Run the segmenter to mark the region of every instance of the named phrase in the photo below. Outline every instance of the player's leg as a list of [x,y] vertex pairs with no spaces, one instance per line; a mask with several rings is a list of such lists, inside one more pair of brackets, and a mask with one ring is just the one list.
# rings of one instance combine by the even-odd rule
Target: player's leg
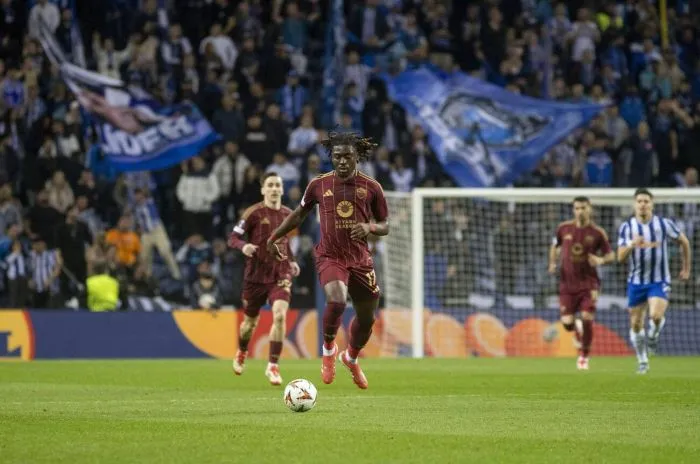
[[647,333],[647,343],[649,351],[651,354],[655,353],[658,347],[658,341],[660,333],[665,324],[665,313],[669,304],[666,292],[663,288],[659,288],[654,291],[650,292],[648,301],[649,311],[649,329]]
[[638,373],[645,374],[648,370],[648,357],[646,339],[646,335],[644,329],[644,318],[646,311],[647,303],[643,302],[629,308],[630,318],[630,339],[633,347],[634,347],[638,362]]
[[323,327],[322,366],[321,371],[323,383],[329,384],[333,382],[335,375],[335,360],[337,353],[337,347],[335,340],[347,302],[348,290],[347,284],[349,275],[347,269],[332,261],[324,260],[319,260],[317,267],[320,282],[324,289],[326,304],[323,316]]
[[577,302],[572,294],[560,292],[559,298],[560,306],[560,320],[565,330],[574,334],[574,343],[577,350],[581,350],[581,328],[578,328],[576,323],[579,321],[575,317]]
[[375,320],[374,316],[378,307],[379,297],[379,289],[377,285],[375,271],[371,267],[351,268],[348,289],[356,314],[350,328],[349,348],[340,354],[339,358],[351,373],[354,382],[359,388],[366,389],[369,385],[366,377],[359,365],[358,360],[360,353],[370,338]]
[[244,282],[243,289],[243,306],[244,318],[239,328],[239,348],[233,361],[233,370],[238,375],[243,374],[245,360],[248,353],[248,344],[258,324],[260,308],[265,304],[267,293],[265,285]]
[[291,290],[291,284],[289,280],[285,279],[275,284],[275,286],[270,295],[270,300],[272,303],[272,324],[269,334],[269,355],[268,364],[266,368],[265,374],[272,385],[280,385],[282,380],[278,364],[286,334],[286,315],[288,310]]
[[581,335],[581,352],[577,367],[581,370],[588,370],[589,366],[589,357],[594,334],[593,329],[593,324],[597,301],[598,291],[586,291],[581,297],[579,305],[581,316],[581,324],[582,328]]

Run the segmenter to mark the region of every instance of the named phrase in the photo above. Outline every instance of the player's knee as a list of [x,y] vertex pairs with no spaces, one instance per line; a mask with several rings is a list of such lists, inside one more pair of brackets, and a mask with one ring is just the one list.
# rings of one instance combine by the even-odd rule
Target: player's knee
[[257,326],[259,319],[259,315],[254,316],[250,316],[246,315],[243,322],[241,327],[243,331],[248,332],[253,331]]
[[564,329],[571,332],[575,330],[574,318],[570,315],[566,315],[568,316],[562,316],[560,320]]
[[280,327],[284,327],[286,320],[286,310],[282,309],[278,309],[278,310],[273,311],[273,325]]
[[364,327],[365,328],[370,328],[374,325],[375,319],[374,317],[371,313],[370,315],[358,316],[357,315],[357,320],[360,326]]

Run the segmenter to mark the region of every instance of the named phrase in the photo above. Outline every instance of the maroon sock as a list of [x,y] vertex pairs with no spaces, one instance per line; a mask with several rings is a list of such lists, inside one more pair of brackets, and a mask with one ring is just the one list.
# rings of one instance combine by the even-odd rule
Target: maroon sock
[[590,350],[593,338],[593,321],[589,320],[583,320],[582,349],[582,353],[584,357],[588,357]]
[[326,305],[323,316],[323,329],[324,347],[329,350],[333,349],[335,339],[339,328],[341,324],[341,319],[346,306],[345,303],[328,302]]
[[348,351],[349,356],[354,359],[358,357],[360,352],[370,338],[372,332],[373,320],[361,324],[356,317],[353,321],[350,328],[350,337]]
[[283,342],[277,341],[269,341],[269,362],[277,365],[282,350]]

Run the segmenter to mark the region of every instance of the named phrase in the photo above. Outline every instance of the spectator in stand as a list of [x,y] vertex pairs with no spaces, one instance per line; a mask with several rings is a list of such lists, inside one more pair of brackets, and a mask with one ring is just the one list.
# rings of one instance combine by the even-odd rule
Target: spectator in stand
[[295,164],[288,160],[286,156],[282,153],[276,153],[273,159],[273,163],[267,167],[266,172],[274,172],[282,178],[285,188],[288,189],[297,184],[300,179],[300,174],[299,170]]
[[282,112],[288,122],[293,123],[299,119],[302,113],[303,106],[308,103],[309,99],[308,92],[306,88],[300,85],[299,74],[297,71],[290,71],[287,76],[287,80],[286,85],[279,89],[277,96],[277,101],[281,106]]
[[21,308],[25,307],[28,301],[28,288],[29,264],[20,240],[20,227],[16,224],[8,226],[4,240],[0,238],[0,257],[7,281],[7,290],[9,299],[7,303],[10,308]]
[[201,156],[193,157],[190,164],[186,162],[182,164],[183,173],[177,185],[177,197],[183,207],[183,227],[186,236],[197,234],[210,238],[212,234],[213,215],[212,210],[213,205],[219,198],[220,190],[216,177],[208,169],[205,161]]
[[35,237],[33,241],[32,248],[29,258],[32,277],[28,285],[32,292],[31,299],[33,308],[45,308],[49,309],[58,307],[60,298],[60,291],[59,278],[62,268],[62,259],[59,251],[55,249],[47,247],[46,241],[41,237]]
[[240,104],[232,93],[227,93],[221,99],[222,107],[215,111],[212,121],[213,126],[222,136],[227,141],[238,141],[241,137],[245,128],[245,121],[242,113],[240,109]]
[[55,32],[59,25],[61,20],[60,12],[57,6],[48,0],[37,0],[37,2],[30,11],[29,18],[29,34],[33,37],[39,37],[41,24],[43,22],[51,33]]
[[133,218],[129,215],[123,215],[119,220],[117,227],[108,231],[105,237],[105,242],[110,245],[115,247],[117,271],[117,273],[123,281],[127,281],[133,277],[136,270],[141,249],[141,244],[139,236],[133,230]]
[[21,211],[16,200],[12,197],[12,188],[9,183],[0,184],[0,233],[4,233],[10,226],[15,225],[19,227],[21,232],[22,221]]
[[62,171],[56,171],[45,185],[45,189],[48,195],[49,205],[61,213],[66,213],[69,207],[73,205],[75,201],[73,191],[64,174]]
[[286,150],[295,158],[295,162],[300,163],[302,161],[303,157],[319,140],[317,129],[313,127],[313,118],[310,116],[301,117],[301,125],[293,130],[289,137],[289,144]]
[[406,167],[403,156],[397,153],[394,157],[394,162],[390,172],[390,176],[395,189],[400,192],[410,192],[414,183],[414,173],[413,169]]
[[191,284],[198,278],[198,267],[205,262],[210,263],[213,259],[213,253],[211,245],[206,241],[202,235],[195,234],[187,238],[187,239],[176,254],[176,261],[182,265],[185,272],[185,280]]
[[181,277],[180,272],[173,253],[171,243],[168,235],[162,223],[158,209],[153,199],[147,192],[140,188],[135,190],[134,195],[134,205],[132,210],[140,236],[141,247],[140,252],[140,262],[144,267],[144,271],[147,276],[152,276],[153,254],[153,248],[157,249],[161,257],[167,265],[172,277],[178,281]]
[[61,280],[61,292],[65,295],[73,295],[77,289],[78,284],[83,285],[87,276],[86,251],[92,244],[92,236],[88,228],[83,222],[78,220],[79,211],[77,206],[71,206],[66,213],[66,218],[63,224],[54,225],[55,229],[55,235],[54,242],[56,247],[61,254],[62,260],[63,272]]

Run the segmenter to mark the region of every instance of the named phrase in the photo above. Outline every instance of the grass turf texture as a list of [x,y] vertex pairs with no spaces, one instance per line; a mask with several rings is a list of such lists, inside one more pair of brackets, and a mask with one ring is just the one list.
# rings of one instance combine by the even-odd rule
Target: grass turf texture
[[237,462],[256,463],[398,462],[402,463],[455,462],[632,462],[667,463],[697,462],[700,451],[700,358],[655,358],[648,376],[636,376],[633,358],[595,358],[590,372],[576,372],[574,359],[362,360],[371,385],[367,392],[356,389],[344,367],[338,364],[336,382],[328,387],[320,381],[320,361],[292,361],[281,364],[285,382],[300,377],[309,379],[320,389],[316,409],[302,414],[288,411],[282,401],[282,387],[270,387],[263,375],[264,362],[249,361],[244,376],[234,376],[229,362],[209,360],[145,361],[85,361],[0,363],[0,463],[191,463]]

